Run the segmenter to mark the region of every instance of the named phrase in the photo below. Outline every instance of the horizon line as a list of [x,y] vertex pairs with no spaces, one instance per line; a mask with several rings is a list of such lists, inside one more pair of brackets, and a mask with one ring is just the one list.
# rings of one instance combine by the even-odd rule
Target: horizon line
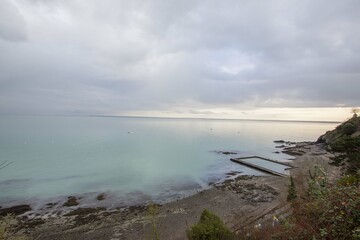
[[169,119],[190,120],[217,120],[238,121],[249,121],[270,122],[296,122],[317,123],[340,123],[343,121],[338,121],[332,120],[328,121],[314,120],[297,120],[275,119],[252,119],[230,118],[208,118],[200,117],[202,118],[192,117],[175,117],[153,116],[142,116],[120,115],[108,115],[88,114],[0,114],[0,116],[7,116],[5,115],[12,116],[55,116],[76,117],[96,117],[129,118],[142,118],[163,119]]

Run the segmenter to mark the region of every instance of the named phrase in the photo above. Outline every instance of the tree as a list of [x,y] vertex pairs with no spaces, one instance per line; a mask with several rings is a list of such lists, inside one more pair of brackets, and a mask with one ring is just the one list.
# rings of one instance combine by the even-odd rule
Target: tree
[[234,237],[233,233],[232,233],[218,216],[206,209],[201,213],[201,215],[200,219],[198,223],[191,227],[191,229],[187,231],[188,238],[191,240],[230,240],[234,239]]
[[295,184],[292,176],[290,176],[290,186],[289,184],[288,192],[287,201],[291,201],[297,198],[297,194]]
[[357,112],[358,114],[360,111],[360,109],[356,107],[355,107],[351,109],[351,113],[352,113],[357,116]]

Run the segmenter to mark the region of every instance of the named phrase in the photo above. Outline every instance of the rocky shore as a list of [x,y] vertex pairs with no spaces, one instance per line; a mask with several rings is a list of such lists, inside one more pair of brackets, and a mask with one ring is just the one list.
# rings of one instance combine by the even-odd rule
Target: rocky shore
[[[273,216],[285,216],[289,210],[286,200],[289,179],[285,177],[273,176],[238,176],[238,173],[228,173],[228,179],[220,183],[212,184],[211,188],[200,192],[192,196],[162,205],[152,204],[151,207],[142,205],[115,209],[110,211],[104,208],[77,208],[77,199],[71,195],[63,205],[73,209],[66,213],[59,212],[48,215],[35,215],[30,218],[26,214],[30,206],[24,205],[0,210],[0,215],[4,216],[10,212],[16,215],[17,223],[12,229],[14,234],[18,236],[24,236],[30,239],[151,239],[155,231],[159,233],[161,239],[186,239],[186,230],[192,225],[197,222],[201,212],[205,208],[210,210],[222,218],[228,227],[234,231],[244,231],[254,226],[271,220]],[[282,145],[282,152],[296,157],[292,163],[296,168],[290,170],[299,186],[305,184],[302,177],[313,164],[319,164],[324,166],[330,174],[338,174],[338,170],[328,164],[330,160],[331,154],[325,151],[322,144],[309,142],[297,143],[285,142],[275,142]],[[100,201],[107,197],[101,194],[96,198]],[[55,206],[49,205],[49,209]]]

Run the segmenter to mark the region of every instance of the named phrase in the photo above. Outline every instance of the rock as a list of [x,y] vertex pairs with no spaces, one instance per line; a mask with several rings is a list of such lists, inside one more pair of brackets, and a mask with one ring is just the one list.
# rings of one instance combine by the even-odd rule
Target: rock
[[281,146],[275,146],[275,148],[285,148],[287,146],[283,145],[279,145]]
[[293,156],[300,156],[304,154],[304,152],[302,151],[289,150],[285,150],[281,152],[283,152],[283,153]]
[[106,195],[103,193],[102,193],[98,195],[96,199],[99,201],[100,201],[104,200]]
[[31,207],[28,205],[19,205],[8,208],[4,208],[0,209],[0,216],[5,216],[9,214],[20,215],[31,210]]
[[242,172],[235,171],[233,171],[226,174],[228,176],[235,176],[241,173]]
[[294,145],[297,143],[295,142],[280,140],[275,140],[274,143],[279,144],[283,144],[281,146],[277,146],[277,147],[281,147],[287,145],[287,146],[290,145]]
[[100,207],[98,208],[79,208],[72,211],[64,215],[65,216],[83,215],[86,215],[96,213],[100,211],[103,211],[107,209],[103,208],[100,208]]
[[77,197],[71,196],[70,197],[69,195],[68,200],[62,205],[68,207],[73,206],[77,206],[79,204],[76,198]]
[[218,154],[230,155],[234,155],[238,153],[235,152],[225,151],[217,151]]
[[46,203],[47,209],[51,208],[57,205],[59,203],[47,203],[47,205]]
[[45,223],[45,220],[41,219],[37,218],[39,219],[33,219],[26,221],[22,222],[22,228],[34,228]]

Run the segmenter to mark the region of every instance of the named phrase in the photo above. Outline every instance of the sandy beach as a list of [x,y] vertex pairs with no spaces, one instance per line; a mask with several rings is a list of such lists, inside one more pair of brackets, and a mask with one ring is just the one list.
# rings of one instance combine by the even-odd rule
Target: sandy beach
[[[186,239],[186,230],[198,221],[202,210],[207,209],[221,217],[226,225],[234,232],[243,231],[252,231],[255,225],[270,223],[275,215],[279,218],[286,216],[291,212],[286,200],[289,178],[269,175],[263,176],[248,176],[244,175],[234,176],[230,173],[227,179],[219,184],[215,184],[210,188],[188,197],[161,205],[152,205],[153,213],[149,213],[149,206],[135,206],[108,211],[104,208],[76,208],[72,211],[65,214],[61,213],[50,215],[38,215],[31,219],[22,215],[18,215],[19,223],[16,229],[16,234],[26,236],[32,239],[148,239],[154,238],[154,232],[158,233],[161,239]],[[339,174],[339,170],[328,164],[332,155],[323,149],[323,145],[319,144],[306,142],[307,143],[298,143],[293,147],[281,149],[296,157],[291,163],[295,168],[290,169],[291,174],[294,178],[299,190],[304,189],[307,171],[315,164],[322,165],[331,177]],[[47,207],[51,209],[51,204]]]

